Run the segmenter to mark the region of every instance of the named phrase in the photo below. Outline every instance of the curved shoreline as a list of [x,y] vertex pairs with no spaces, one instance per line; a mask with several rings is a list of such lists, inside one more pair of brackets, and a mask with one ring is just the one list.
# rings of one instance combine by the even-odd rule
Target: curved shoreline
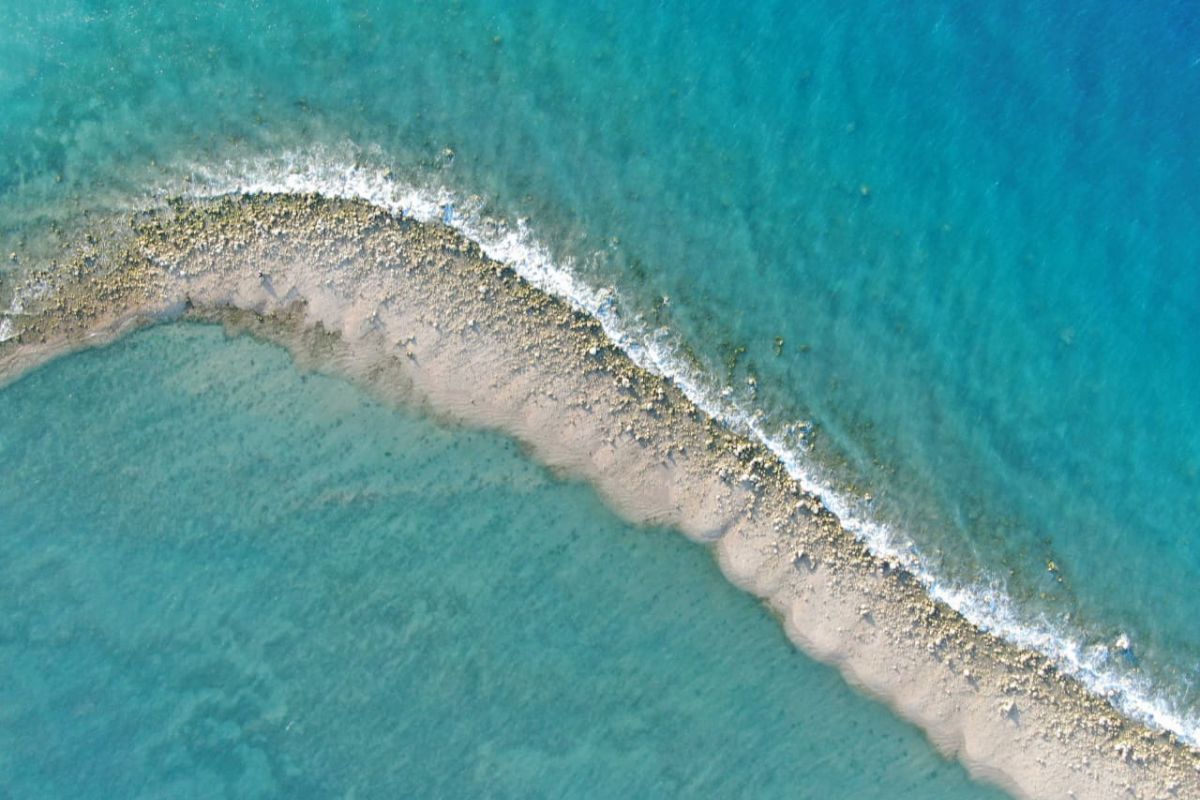
[[390,400],[421,403],[440,416],[505,431],[525,443],[540,461],[582,475],[627,519],[670,525],[711,546],[727,577],[765,602],[780,617],[790,638],[811,655],[834,664],[851,680],[924,728],[940,750],[960,758],[973,773],[1027,797],[1200,796],[1200,752],[1124,718],[1045,659],[978,630],[949,607],[933,600],[902,566],[878,560],[789,475],[777,456],[760,443],[731,432],[692,403],[674,384],[636,365],[604,335],[599,322],[532,286],[451,229],[398,218],[364,202],[306,195],[258,196],[173,204],[170,210],[134,219],[127,234],[103,243],[84,243],[68,264],[40,276],[49,290],[28,298],[14,338],[0,345],[0,384],[59,353],[105,341],[152,321],[186,316],[222,320],[287,344],[304,360],[349,378]]
[[1175,702],[1180,687],[1155,686],[1152,679],[1131,672],[1111,648],[1071,622],[1032,615],[1009,597],[1002,578],[995,580],[985,573],[965,582],[943,574],[936,560],[923,555],[911,532],[879,520],[859,487],[841,485],[805,444],[809,422],[770,418],[700,366],[688,343],[636,314],[627,317],[620,287],[601,288],[578,276],[569,255],[555,255],[522,220],[490,217],[483,197],[458,193],[421,175],[397,177],[385,166],[386,156],[348,144],[340,149],[319,148],[268,154],[221,163],[194,162],[186,166],[188,177],[173,186],[187,199],[209,201],[218,196],[249,194],[313,194],[332,199],[363,201],[403,218],[447,226],[479,245],[485,256],[508,265],[534,286],[597,319],[606,335],[637,365],[674,383],[688,399],[731,429],[765,445],[784,464],[790,476],[838,517],[843,527],[865,543],[875,555],[903,566],[923,584],[925,592],[951,607],[971,623],[1018,646],[1048,656],[1060,670],[1082,682],[1093,694],[1108,698],[1121,713],[1155,730],[1169,730],[1193,748],[1200,747],[1200,719],[1190,705],[1181,712]]

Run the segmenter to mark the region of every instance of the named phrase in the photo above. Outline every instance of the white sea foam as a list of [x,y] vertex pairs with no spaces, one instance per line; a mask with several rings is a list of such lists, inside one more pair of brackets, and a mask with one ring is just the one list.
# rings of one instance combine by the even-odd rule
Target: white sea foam
[[968,586],[940,578],[907,535],[871,518],[859,499],[844,493],[822,480],[802,449],[768,430],[763,413],[735,400],[736,394],[688,364],[668,330],[652,328],[636,317],[624,316],[615,289],[592,287],[579,278],[568,261],[554,259],[533,234],[525,218],[509,222],[485,217],[479,197],[462,197],[442,186],[401,182],[386,169],[362,163],[361,152],[349,147],[342,151],[316,150],[243,160],[217,165],[193,165],[189,170],[187,194],[200,198],[243,193],[314,193],[333,198],[362,200],[393,213],[423,222],[448,224],[479,244],[487,255],[508,265],[537,288],[563,299],[599,321],[608,337],[638,365],[673,381],[696,405],[739,432],[757,439],[773,452],[803,489],[814,495],[877,556],[905,565],[933,597],[945,603],[973,624],[1020,647],[1043,654],[1098,695],[1105,697],[1130,717],[1172,732],[1193,746],[1200,746],[1200,719],[1182,712],[1148,681],[1115,669],[1113,656],[1106,646],[1085,646],[1082,637],[1045,618],[1031,619],[1020,613],[1001,581]]

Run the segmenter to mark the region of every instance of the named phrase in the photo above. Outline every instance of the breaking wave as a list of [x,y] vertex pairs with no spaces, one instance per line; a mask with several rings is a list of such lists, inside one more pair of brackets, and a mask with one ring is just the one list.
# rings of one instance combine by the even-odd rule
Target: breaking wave
[[[641,367],[671,380],[699,407],[737,432],[755,438],[773,452],[803,489],[817,497],[845,528],[857,537],[877,556],[903,566],[921,582],[930,596],[950,606],[972,624],[1025,649],[1038,652],[1127,715],[1153,727],[1168,730],[1192,746],[1200,746],[1200,719],[1179,710],[1166,693],[1141,676],[1130,675],[1118,669],[1119,654],[1104,644],[1085,644],[1083,637],[1046,618],[1023,615],[999,579],[970,585],[940,577],[905,532],[873,518],[863,502],[823,480],[794,435],[801,425],[769,425],[764,413],[737,399],[732,391],[692,365],[669,330],[648,325],[641,318],[623,313],[619,293],[613,288],[595,288],[579,278],[568,260],[556,259],[534,234],[526,219],[502,220],[485,215],[482,198],[458,194],[440,185],[402,181],[388,169],[366,163],[349,147],[345,152],[316,150],[237,160],[217,165],[187,165],[184,194],[197,198],[250,193],[310,193],[332,198],[362,200],[392,213],[422,222],[447,224],[480,245],[487,256],[506,264],[537,288],[560,298],[599,321],[608,337]],[[179,187],[168,187],[164,193],[177,193]],[[0,341],[6,332],[0,322]]]

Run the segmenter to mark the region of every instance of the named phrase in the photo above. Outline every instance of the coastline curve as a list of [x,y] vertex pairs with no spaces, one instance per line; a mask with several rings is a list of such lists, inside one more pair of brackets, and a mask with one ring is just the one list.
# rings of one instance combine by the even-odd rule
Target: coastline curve
[[538,460],[587,479],[616,510],[631,521],[669,525],[711,548],[729,580],[760,598],[780,618],[791,640],[923,728],[942,751],[961,759],[972,773],[1026,797],[1190,796],[1200,792],[1200,753],[1175,736],[1126,718],[1049,658],[986,632],[930,589],[910,561],[880,555],[805,482],[773,443],[698,402],[681,377],[659,374],[650,355],[632,349],[598,316],[529,279],[458,231],[360,199],[307,194],[240,193],[177,201],[114,226],[120,234],[82,242],[64,264],[28,273],[0,330],[0,385],[65,352],[111,340],[136,327],[183,317],[215,320],[288,345],[301,361],[343,376],[392,402],[416,403],[447,419],[504,431],[528,446]]

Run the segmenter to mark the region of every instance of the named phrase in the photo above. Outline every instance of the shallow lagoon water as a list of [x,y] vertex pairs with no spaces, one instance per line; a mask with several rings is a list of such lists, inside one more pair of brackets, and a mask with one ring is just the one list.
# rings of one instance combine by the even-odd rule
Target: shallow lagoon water
[[208,326],[176,325],[141,332],[111,347],[65,357],[0,392],[0,459],[7,467],[0,488],[0,673],[0,783],[9,797],[621,796],[998,798],[935,753],[920,733],[847,687],[835,671],[796,653],[766,612],[723,580],[706,551],[665,530],[633,528],[612,517],[588,487],[550,476],[501,436],[445,428],[405,411],[384,408],[340,380],[298,371],[284,350]]

